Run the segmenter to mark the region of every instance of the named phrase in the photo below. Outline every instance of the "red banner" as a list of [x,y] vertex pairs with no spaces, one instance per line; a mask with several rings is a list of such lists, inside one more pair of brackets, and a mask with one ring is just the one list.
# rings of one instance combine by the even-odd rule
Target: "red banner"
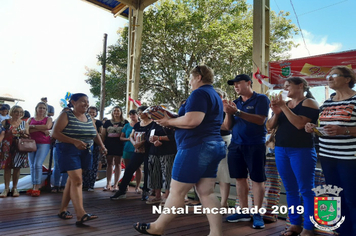
[[273,88],[282,88],[286,79],[290,77],[300,77],[305,78],[308,82],[310,86],[323,86],[328,84],[325,78],[330,69],[334,66],[342,65],[347,66],[351,68],[356,72],[356,50],[342,52],[326,54],[302,58],[286,60],[283,61],[269,62],[269,76],[271,85],[272,84],[276,86]]

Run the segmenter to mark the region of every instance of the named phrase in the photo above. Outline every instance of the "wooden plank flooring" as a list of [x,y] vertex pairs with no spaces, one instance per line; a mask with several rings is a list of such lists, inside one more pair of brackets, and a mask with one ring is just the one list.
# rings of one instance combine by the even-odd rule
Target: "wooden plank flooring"
[[[84,198],[84,206],[87,212],[95,214],[100,217],[96,220],[88,222],[89,227],[83,228],[79,228],[75,226],[75,219],[67,220],[58,219],[57,215],[61,200],[61,193],[42,193],[38,198],[27,196],[23,193],[19,198],[8,197],[0,200],[0,235],[34,235],[38,236],[43,235],[49,236],[60,235],[121,235],[125,236],[140,235],[133,228],[133,224],[138,221],[143,222],[150,222],[156,219],[158,215],[152,214],[152,206],[140,200],[140,195],[135,193],[131,187],[126,199],[116,201],[110,201],[111,192],[105,192],[101,189],[97,189],[93,192],[83,192]],[[191,213],[187,215],[179,215],[169,226],[164,235],[173,235],[177,236],[190,235],[201,236],[208,235],[209,231],[208,221],[205,215],[199,215]],[[224,236],[277,236],[284,229],[285,221],[279,219],[277,222],[266,224],[265,229],[259,230],[253,229],[250,222],[229,223],[225,222],[223,224]],[[70,203],[69,211],[74,212],[74,210]]]

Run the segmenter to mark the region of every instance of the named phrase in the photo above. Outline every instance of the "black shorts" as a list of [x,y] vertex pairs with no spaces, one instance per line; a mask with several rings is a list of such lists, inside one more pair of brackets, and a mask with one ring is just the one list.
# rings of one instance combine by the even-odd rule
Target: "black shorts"
[[264,182],[266,179],[265,169],[266,159],[266,148],[265,144],[253,145],[242,145],[231,143],[228,148],[229,152],[228,153],[228,163],[230,175],[231,178],[247,178],[249,174],[251,180],[255,182]]

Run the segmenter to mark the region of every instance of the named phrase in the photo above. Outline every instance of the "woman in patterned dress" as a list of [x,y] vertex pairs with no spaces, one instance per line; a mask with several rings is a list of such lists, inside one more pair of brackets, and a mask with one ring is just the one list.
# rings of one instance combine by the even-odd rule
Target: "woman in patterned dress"
[[17,189],[17,186],[20,174],[20,168],[26,168],[29,166],[28,159],[28,152],[18,152],[16,149],[16,144],[15,140],[19,137],[28,137],[29,132],[29,128],[26,122],[21,119],[23,117],[24,113],[23,109],[19,106],[16,105],[11,108],[9,113],[11,117],[10,119],[7,119],[2,122],[3,130],[0,135],[0,141],[2,141],[0,156],[0,169],[4,169],[4,179],[5,187],[4,191],[0,194],[0,198],[6,198],[10,190],[9,188],[11,176],[11,169],[13,169],[13,173],[12,178],[13,182],[12,195],[13,197],[17,197],[20,195]]

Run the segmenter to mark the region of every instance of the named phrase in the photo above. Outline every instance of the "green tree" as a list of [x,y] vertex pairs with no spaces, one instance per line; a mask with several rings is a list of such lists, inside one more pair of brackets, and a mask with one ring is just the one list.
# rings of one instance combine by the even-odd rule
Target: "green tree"
[[[161,0],[147,9],[144,13],[144,24],[142,40],[142,52],[139,97],[148,100],[150,104],[166,104],[170,107],[177,108],[180,101],[189,97],[189,73],[196,65],[205,64],[213,68],[216,76],[215,85],[231,92],[232,88],[226,85],[227,80],[233,78],[237,73],[252,73],[253,15],[252,8],[243,0],[238,1],[230,0]],[[288,59],[287,53],[294,44],[290,39],[299,31],[286,17],[290,14],[282,12],[278,13],[271,12],[271,41],[270,50],[271,60]],[[118,44],[110,47],[108,52],[109,74],[113,74],[112,78],[124,88],[116,94],[107,92],[108,97],[113,96],[111,102],[124,101],[126,88],[127,32],[127,28],[120,32]],[[92,87],[92,91],[98,91],[92,80],[86,80]]]

